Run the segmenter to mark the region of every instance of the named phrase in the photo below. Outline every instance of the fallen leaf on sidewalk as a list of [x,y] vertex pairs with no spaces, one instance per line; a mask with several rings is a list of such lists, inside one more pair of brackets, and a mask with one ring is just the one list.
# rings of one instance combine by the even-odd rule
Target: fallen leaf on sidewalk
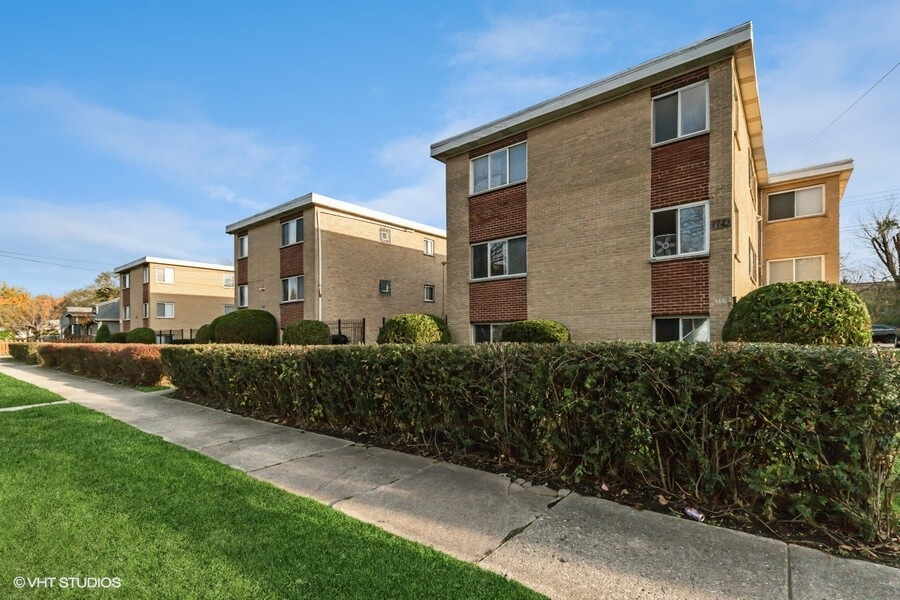
[[668,502],[665,497],[661,494],[659,494],[658,496],[657,494],[657,499],[660,505],[665,506],[669,503]]

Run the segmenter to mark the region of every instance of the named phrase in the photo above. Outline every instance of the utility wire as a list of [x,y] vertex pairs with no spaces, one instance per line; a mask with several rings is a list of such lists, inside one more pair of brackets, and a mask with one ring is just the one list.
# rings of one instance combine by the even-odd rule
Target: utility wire
[[94,261],[89,261],[41,255],[9,251],[0,249],[0,253],[25,257],[49,259],[50,260],[56,260],[74,263],[90,264],[104,266],[108,266],[108,263],[101,263]]
[[36,263],[57,266],[72,269],[87,271],[92,272],[96,272],[96,269],[92,269],[84,267],[80,267],[72,265],[68,265],[64,264],[33,259],[17,256],[13,256],[3,252],[0,252],[0,258],[5,258]]

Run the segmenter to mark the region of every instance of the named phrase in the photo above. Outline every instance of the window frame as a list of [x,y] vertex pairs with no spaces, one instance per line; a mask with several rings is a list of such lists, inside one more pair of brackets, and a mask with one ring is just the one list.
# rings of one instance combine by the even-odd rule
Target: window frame
[[150,271],[149,267],[143,267],[142,273],[143,283],[146,284],[150,283]]
[[[424,284],[423,289],[423,302],[430,303],[434,303],[436,296],[436,286],[433,284]],[[428,298],[428,292],[430,288],[431,294],[431,299]]]
[[[424,243],[423,254],[426,256],[435,256],[435,241],[429,238],[425,238]],[[430,245],[430,251],[428,250]]]
[[[651,97],[651,148],[709,133],[710,129],[710,104],[709,79],[706,79],[663,93]],[[683,92],[699,86],[704,86],[705,90],[705,128],[701,130],[687,134],[681,134],[682,124],[682,102],[681,97]],[[654,141],[656,121],[655,112],[655,101],[678,94],[677,115],[677,133],[676,137],[660,141]]]
[[[281,278],[281,304],[286,304],[299,302],[303,302],[305,298],[305,285],[304,276],[302,275],[298,275]],[[284,286],[286,281],[288,285],[288,297],[290,294],[290,284],[291,280],[297,280],[297,284],[298,298],[294,299],[285,299],[285,289]]]
[[[499,238],[470,244],[469,261],[469,278],[470,282],[475,282],[516,278],[527,277],[528,249],[527,234],[523,234],[504,238]],[[509,259],[508,244],[510,240],[515,240],[517,239],[525,239],[525,271],[518,273],[508,273],[509,267]],[[507,273],[503,275],[496,275],[492,276],[490,273],[490,244],[506,241],[507,243],[507,250],[505,255],[505,259],[507,266]],[[488,249],[487,254],[487,275],[484,277],[474,277],[474,247],[482,245],[487,245]]]
[[121,281],[122,289],[130,289],[130,273],[123,273],[120,277]]
[[[175,319],[175,302],[156,302],[156,319]],[[171,306],[171,316],[166,316],[167,309],[165,309],[169,306]],[[159,316],[159,308],[161,304],[163,307],[163,316]]]
[[[486,152],[469,160],[469,195],[472,196],[482,194],[491,191],[527,182],[528,176],[528,157],[527,140],[523,140],[509,145]],[[490,156],[504,150],[506,151],[506,163],[507,183],[491,187],[490,183]],[[523,178],[514,182],[510,180],[510,171],[509,150],[512,148],[525,145],[525,174]],[[475,191],[474,168],[475,161],[483,158],[488,156],[488,187],[483,190]]]
[[[249,306],[249,288],[248,284],[239,284],[237,287],[237,308],[245,308]],[[241,303],[242,295],[245,296],[243,304]]]
[[691,343],[709,343],[710,325],[710,315],[660,315],[652,318],[652,341],[655,343],[667,343],[665,342],[657,342],[657,321],[663,319],[679,319],[679,340],[672,340],[670,341],[684,342],[683,325],[683,321],[687,319],[705,319],[707,323],[707,340],[700,340]]
[[123,308],[123,321],[130,321],[131,319],[131,309],[130,305],[125,305]]
[[[155,280],[156,284],[174,285],[175,281],[174,272],[174,267],[156,267]],[[171,281],[169,281],[167,276],[168,272],[172,274]],[[160,280],[160,274],[161,270],[163,273],[163,280]]]
[[[801,219],[824,216],[826,213],[825,184],[817,184],[815,185],[795,188],[774,192],[766,192],[766,223],[776,223]],[[796,213],[796,192],[808,190],[820,187],[821,191],[821,212],[797,216]],[[770,197],[774,195],[786,194],[789,193],[794,193],[794,216],[775,219],[771,219],[770,201]]]
[[[710,226],[709,199],[697,202],[677,205],[651,210],[651,219],[650,258],[652,262],[656,262],[681,259],[709,255],[710,241]],[[704,222],[705,226],[704,237],[704,250],[685,253],[676,252],[676,254],[669,256],[654,256],[655,233],[654,230],[654,216],[656,213],[675,210],[679,213],[683,209],[693,208],[691,207],[704,206]],[[680,251],[681,243],[680,235],[681,227],[681,220],[679,214],[676,214],[676,249]]]
[[239,259],[248,257],[249,253],[249,243],[248,234],[244,234],[239,236],[238,237],[238,249],[237,253]]
[[[281,248],[303,243],[303,217],[296,218],[281,222]],[[286,244],[284,235],[285,231],[285,226],[288,226],[288,241]],[[290,241],[292,237],[294,241]]]
[[815,255],[792,257],[780,259],[772,259],[766,261],[766,281],[767,285],[770,284],[770,267],[772,262],[783,262],[792,261],[792,282],[798,281],[796,278],[796,261],[805,259],[818,258],[820,261],[820,279],[811,281],[825,281],[825,255]]
[[[510,322],[490,323],[471,323],[471,328],[472,342],[473,344],[482,343],[500,343],[500,340],[494,340],[494,327],[505,327],[514,322]],[[490,326],[491,339],[487,342],[477,342],[475,331],[478,326]],[[502,336],[502,329],[501,334]]]
[[143,318],[145,319],[149,319],[149,302],[144,302],[143,305]]

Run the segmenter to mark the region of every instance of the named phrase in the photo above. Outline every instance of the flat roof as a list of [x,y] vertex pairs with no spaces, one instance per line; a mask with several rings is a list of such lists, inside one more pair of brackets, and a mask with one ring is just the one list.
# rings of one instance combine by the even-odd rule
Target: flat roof
[[232,234],[252,226],[275,219],[283,215],[308,206],[319,206],[373,220],[405,229],[415,230],[442,238],[446,238],[446,230],[441,229],[350,203],[342,201],[315,193],[309,193],[226,226],[225,233]]
[[115,268],[113,272],[118,273],[133,269],[135,267],[148,263],[169,265],[176,266],[183,266],[233,272],[234,268],[233,266],[211,263],[164,258],[149,256],[145,256]]
[[847,184],[854,168],[853,159],[847,158],[842,160],[770,174],[766,185],[770,186],[809,179],[821,178],[831,175],[839,175],[839,197],[842,198]]

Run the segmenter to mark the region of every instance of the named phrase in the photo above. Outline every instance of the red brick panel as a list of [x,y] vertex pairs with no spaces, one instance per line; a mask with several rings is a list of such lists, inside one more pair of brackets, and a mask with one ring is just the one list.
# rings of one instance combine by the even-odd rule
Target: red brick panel
[[650,95],[655,96],[669,92],[680,88],[709,78],[708,66],[701,68],[673,79],[652,86]]
[[653,263],[651,267],[651,308],[653,316],[709,314],[709,257],[698,258],[677,260]]
[[237,259],[237,265],[236,276],[237,278],[236,285],[243,285],[248,284],[248,261],[247,257]]
[[142,327],[147,328],[149,328],[150,319],[142,319]]
[[149,302],[149,282],[147,283],[142,284],[142,301],[146,303],[147,302]]
[[710,143],[708,134],[698,136],[652,148],[651,153],[651,210],[681,204],[709,199],[710,155]]
[[123,289],[121,294],[122,300],[121,306],[123,307],[131,304],[130,294],[131,290],[130,288]]
[[519,278],[469,283],[470,323],[496,323],[514,321],[527,319],[527,303],[526,288],[527,278]]
[[130,331],[130,321],[123,321],[123,326],[122,331],[126,333]]
[[469,242],[473,243],[524,234],[526,233],[526,184],[522,183],[470,197],[469,203]]
[[472,159],[502,148],[527,140],[527,132],[523,132],[513,136],[500,140],[491,143],[472,150],[469,153],[469,158]]
[[283,328],[292,323],[304,318],[304,302],[291,302],[291,303],[280,304],[280,326]]
[[303,266],[303,251],[304,245],[301,243],[280,248],[280,278],[301,275],[304,273]]

